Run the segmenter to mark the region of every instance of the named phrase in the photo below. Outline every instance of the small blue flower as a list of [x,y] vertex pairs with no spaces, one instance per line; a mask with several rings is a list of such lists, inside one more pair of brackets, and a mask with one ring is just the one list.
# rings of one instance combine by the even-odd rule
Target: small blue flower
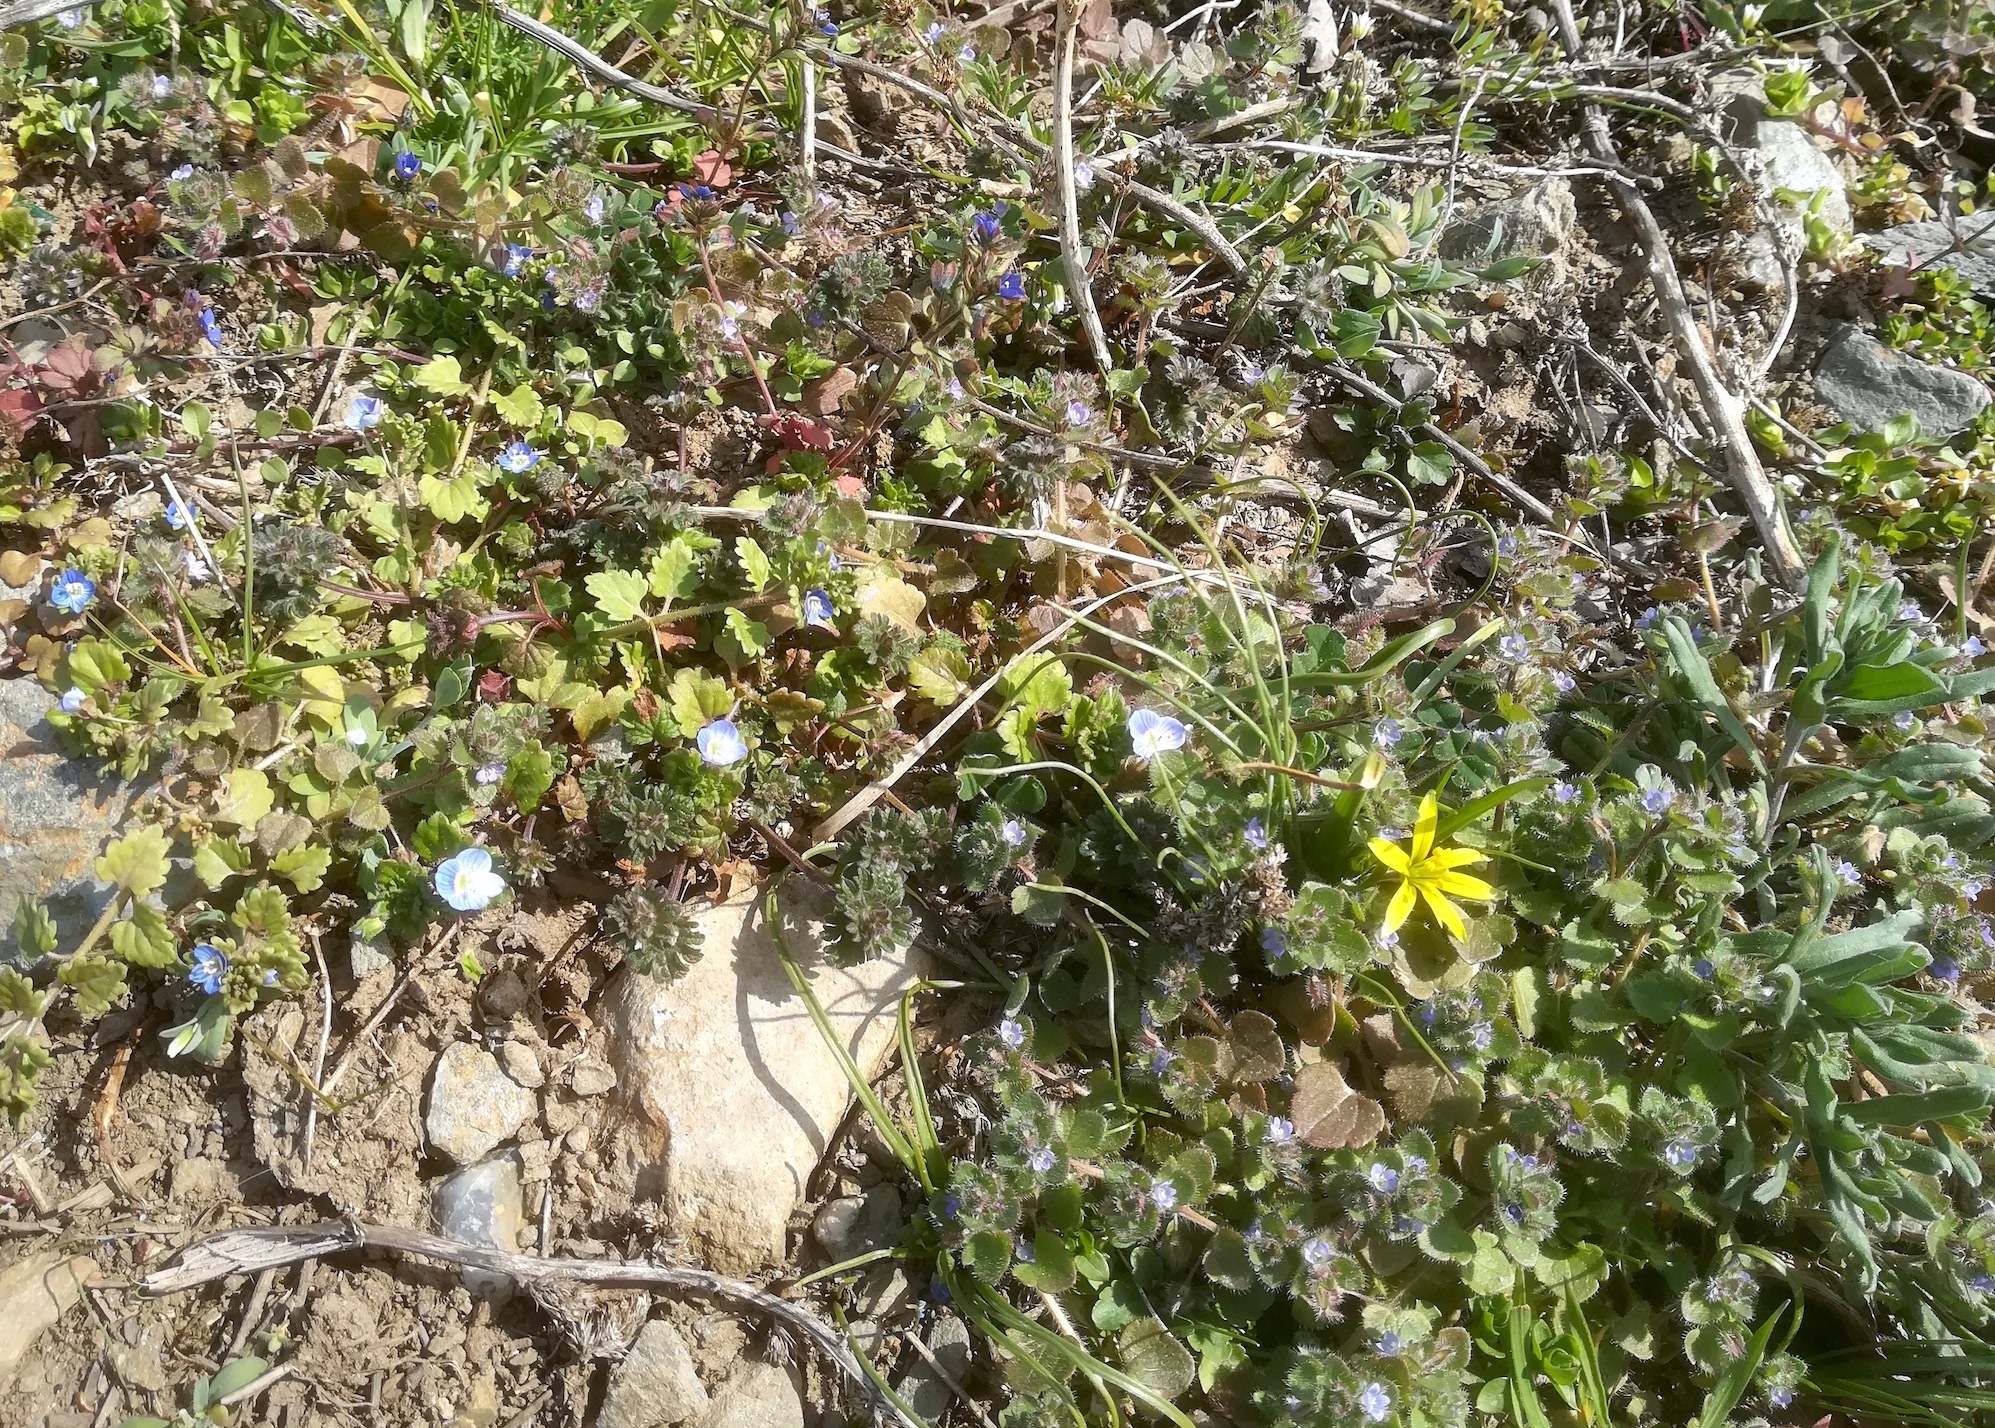
[[1986,653],[1986,644],[1977,636],[1969,635],[1961,647],[1961,653],[1968,658],[1978,658]]
[[532,258],[532,249],[522,245],[507,243],[501,272],[506,276],[517,277]]
[[1168,1213],[1175,1208],[1178,1198],[1178,1191],[1172,1182],[1165,1178],[1159,1177],[1152,1181],[1148,1196],[1160,1212]]
[[585,203],[583,212],[588,223],[592,225],[600,225],[604,219],[606,206],[603,194],[593,192]]
[[1271,1144],[1282,1144],[1293,1140],[1295,1136],[1295,1129],[1292,1121],[1281,1116],[1270,1116],[1264,1134],[1264,1140]]
[[363,432],[379,425],[385,415],[385,404],[380,397],[365,393],[356,393],[351,400],[343,423],[350,431]]
[[1286,954],[1288,950],[1288,939],[1284,931],[1275,927],[1267,927],[1262,930],[1260,937],[1260,944],[1264,952],[1272,956],[1278,956]]
[[960,1212],[960,1200],[955,1194],[948,1194],[944,1199],[942,1206],[943,1217],[950,1219],[956,1219]]
[[1660,816],[1668,812],[1673,802],[1673,795],[1669,790],[1658,788],[1644,791],[1639,802],[1643,810],[1653,816]]
[[180,501],[176,500],[169,503],[165,511],[165,518],[171,529],[180,530],[187,528],[193,518],[189,508]]
[[193,948],[191,969],[188,974],[188,981],[207,995],[219,994],[229,963],[226,955],[210,944],[200,943]]
[[1564,671],[1554,671],[1551,677],[1551,681],[1556,691],[1562,694],[1572,693],[1577,688],[1577,681],[1572,675]]
[[1405,1173],[1417,1175],[1424,1174],[1429,1170],[1429,1163],[1424,1157],[1417,1155],[1406,1155],[1404,1159]]
[[1480,1052],[1489,1050],[1493,1042],[1493,1025],[1488,1022],[1477,1022],[1470,1027],[1470,1043],[1473,1049]]
[[1025,1038],[1025,1028],[1015,1019],[1007,1017],[1001,1020],[997,1032],[999,1040],[1013,1049],[1022,1048]]
[[1855,887],[1863,881],[1861,871],[1851,862],[1847,860],[1840,860],[1835,866],[1834,870],[1842,882],[1847,886]]
[[1551,786],[1550,791],[1555,801],[1563,805],[1569,805],[1577,801],[1580,796],[1580,790],[1571,781],[1559,780]]
[[395,153],[393,157],[393,168],[396,176],[405,181],[413,181],[422,171],[422,162],[418,156],[409,151],[403,150]]
[[1957,982],[1961,976],[1959,965],[1950,957],[1942,955],[1934,958],[1927,970],[1935,979],[1949,984]]
[[1400,1336],[1388,1329],[1380,1334],[1376,1342],[1376,1352],[1382,1357],[1392,1357],[1398,1355],[1404,1345]]
[[1259,851],[1265,851],[1269,845],[1269,838],[1260,818],[1256,816],[1249,819],[1243,831],[1243,836],[1248,845]]
[[165,99],[171,96],[173,86],[173,82],[169,76],[162,74],[153,76],[151,84],[152,96],[157,99]]
[[57,577],[50,596],[50,602],[56,609],[72,615],[79,614],[91,603],[96,589],[95,582],[81,571],[72,567],[61,571]]
[[792,237],[800,236],[803,230],[803,223],[801,218],[796,212],[787,210],[780,215],[781,226],[785,234]]
[[1900,731],[1910,731],[1916,723],[1916,716],[1910,711],[1899,711],[1892,716],[1892,725]]
[[729,719],[721,718],[710,721],[697,732],[695,741],[703,762],[716,767],[725,767],[740,762],[748,756],[748,749],[736,725]]
[[1074,177],[1077,190],[1082,191],[1088,191],[1094,186],[1095,174],[1091,166],[1084,161],[1077,161],[1074,167]]
[[1358,1404],[1366,1420],[1373,1423],[1383,1423],[1392,1413],[1392,1398],[1389,1390],[1380,1382],[1368,1382],[1359,1395]]
[[1698,958],[1693,967],[1693,972],[1700,980],[1711,981],[1715,974],[1715,965],[1709,958]]
[[1376,945],[1380,950],[1389,952],[1398,946],[1400,939],[1398,932],[1393,930],[1382,930],[1374,940]]
[[219,351],[223,346],[223,335],[215,312],[211,307],[202,309],[199,320],[204,338]]
[[959,63],[966,64],[972,63],[978,58],[973,44],[965,43],[959,50],[957,56]]
[[1065,417],[1068,424],[1075,427],[1086,426],[1092,419],[1092,412],[1086,403],[1078,399],[1069,402],[1065,410]]
[[1151,1056],[1150,1067],[1152,1075],[1160,1077],[1164,1076],[1175,1059],[1175,1054],[1167,1048],[1160,1048]]
[[478,766],[474,772],[474,781],[481,786],[489,786],[497,783],[505,774],[505,764],[497,762]]
[[1366,1174],[1367,1183],[1377,1192],[1383,1194],[1390,1194],[1396,1191],[1399,1181],[1399,1175],[1397,1170],[1380,1162],[1374,1162],[1369,1168]]
[[827,20],[818,26],[818,32],[829,38],[836,38],[839,33],[839,28],[836,23]]
[[829,628],[836,612],[832,599],[826,591],[817,589],[808,592],[803,598],[802,613],[806,624]]
[[1300,1253],[1304,1261],[1313,1268],[1321,1268],[1331,1263],[1335,1256],[1334,1248],[1325,1238],[1313,1237],[1302,1244]]
[[1775,1386],[1769,1390],[1768,1399],[1770,1405],[1777,1408],[1786,1408],[1792,1403],[1793,1391],[1785,1386]]
[[507,888],[504,879],[493,867],[490,853],[482,847],[470,847],[439,865],[434,880],[436,891],[450,907],[460,912],[481,911],[490,905]]
[[1521,543],[1516,533],[1506,533],[1497,540],[1495,549],[1498,556],[1505,559],[1515,559],[1521,552]]
[[1651,627],[1659,614],[1658,608],[1652,606],[1645,609],[1634,621],[1635,628],[1645,630]]
[[1001,835],[1006,844],[1014,849],[1023,847],[1028,840],[1029,835],[1025,826],[1019,819],[1011,818],[1004,821],[1001,830]]
[[1022,301],[1025,295],[1024,275],[1014,271],[1005,274],[1001,277],[997,286],[998,296],[1007,301]]
[[495,464],[510,474],[522,474],[536,466],[541,459],[541,455],[523,440],[515,440],[502,451]]
[[1522,634],[1513,633],[1502,636],[1498,642],[1498,651],[1501,657],[1512,662],[1521,662],[1529,657],[1530,651],[1529,640]]
[[1182,749],[1187,741],[1189,730],[1183,722],[1147,709],[1139,709],[1129,715],[1126,726],[1134,755],[1147,763],[1164,752]]
[[938,20],[932,20],[925,28],[923,32],[923,40],[932,45],[938,42],[945,32],[945,26]]
[[1043,1175],[1052,1169],[1057,1159],[1055,1152],[1049,1147],[1042,1146],[1032,1151],[1027,1159],[1030,1169]]
[[1977,1291],[1986,1294],[1995,1294],[1995,1275],[1986,1272],[1982,1272],[1975,1275],[1970,1281],[1970,1286]]
[[1963,884],[1960,890],[1961,897],[1971,902],[1979,898],[1984,889],[1984,885],[1979,879],[1971,879]]
[[182,164],[169,173],[169,180],[177,182],[185,180],[192,177],[195,171],[192,164]]
[[1502,1215],[1514,1225],[1522,1225],[1526,1214],[1520,1203],[1513,1201],[1504,1204],[1502,1208]]
[[1403,727],[1399,721],[1390,717],[1383,717],[1376,722],[1373,728],[1373,741],[1380,749],[1391,749],[1403,738]]
[[72,686],[61,695],[58,702],[58,707],[64,714],[75,714],[81,710],[88,696],[78,687]]
[[1680,1141],[1673,1141],[1664,1147],[1663,1158],[1672,1169],[1680,1171],[1687,1170],[1694,1166],[1699,1156],[1699,1147],[1691,1143]]

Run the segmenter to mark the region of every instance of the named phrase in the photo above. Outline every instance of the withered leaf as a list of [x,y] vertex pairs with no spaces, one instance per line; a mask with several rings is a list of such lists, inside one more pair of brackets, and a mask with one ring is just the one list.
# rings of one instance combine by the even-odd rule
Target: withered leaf
[[1318,1149],[1356,1148],[1373,1142],[1385,1129],[1384,1109],[1374,1100],[1349,1088],[1337,1067],[1322,1062],[1309,1064],[1298,1071],[1290,1115],[1303,1141]]

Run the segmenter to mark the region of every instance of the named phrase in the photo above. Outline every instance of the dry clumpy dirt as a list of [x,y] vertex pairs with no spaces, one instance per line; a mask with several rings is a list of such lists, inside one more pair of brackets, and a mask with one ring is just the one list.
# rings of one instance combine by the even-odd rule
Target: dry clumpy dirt
[[[521,1167],[524,1251],[589,1258],[678,1259],[642,1170],[656,1161],[658,1130],[624,1106],[601,1021],[617,975],[592,946],[593,906],[546,896],[473,921],[421,952],[350,975],[346,950],[328,957],[333,1012],[321,1080],[337,1103],[314,1117],[307,1164],[305,1077],[317,1060],[324,1004],[316,991],[248,1017],[225,1064],[208,1070],[165,1059],[157,1034],[165,1019],[152,1005],[114,1013],[91,1027],[56,1025],[39,1108],[0,1153],[0,1290],[15,1326],[0,1334],[0,1428],[96,1428],[138,1413],[171,1417],[195,1379],[230,1359],[255,1354],[285,1371],[237,1422],[301,1428],[356,1424],[581,1424],[642,1428],[666,1421],[615,1403],[614,1367],[650,1316],[672,1323],[710,1402],[692,1428],[813,1428],[843,1424],[836,1385],[766,1321],[737,1318],[705,1302],[654,1301],[636,1292],[472,1293],[454,1267],[359,1253],[235,1279],[166,1298],[145,1298],[136,1283],[190,1243],[219,1230],[354,1217],[374,1224],[432,1228],[432,1189],[455,1168],[426,1137],[427,1087],[444,1048],[467,1042],[492,1052],[514,1081],[533,1090],[538,1109],[512,1137]],[[888,1180],[886,1148],[847,1122],[792,1221],[791,1260],[825,1259],[809,1230],[811,1205],[838,1196],[861,1196]],[[901,1278],[871,1285],[875,1358],[893,1362],[892,1326],[924,1311]],[[49,1283],[62,1315],[24,1332]],[[474,985],[457,964],[468,950],[486,969]]]

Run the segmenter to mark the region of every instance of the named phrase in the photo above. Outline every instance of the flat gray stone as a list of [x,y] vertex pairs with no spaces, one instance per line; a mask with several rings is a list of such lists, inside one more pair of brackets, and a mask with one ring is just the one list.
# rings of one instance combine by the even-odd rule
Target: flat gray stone
[[790,1371],[752,1359],[742,1361],[714,1394],[707,1413],[698,1422],[700,1428],[804,1428],[804,1407],[802,1394]]
[[855,1313],[869,1319],[885,1319],[893,1316],[906,1305],[910,1292],[910,1283],[899,1265],[890,1261],[872,1266],[862,1275],[853,1289],[852,1308]]
[[[439,1232],[448,1237],[512,1253],[518,1253],[525,1224],[522,1201],[520,1163],[517,1155],[508,1152],[459,1170],[437,1185],[432,1200]],[[474,1292],[489,1293],[508,1288],[511,1277],[468,1267],[462,1271],[463,1283]]]
[[[925,1421],[939,1422],[955,1397],[954,1392],[926,1359],[919,1359],[895,1386],[896,1393],[906,1400],[913,1413]],[[955,1314],[942,1314],[934,1321],[924,1341],[937,1363],[958,1384],[963,1384],[971,1365],[971,1340],[967,1325]]]
[[[838,1059],[824,1043],[782,968],[756,891],[699,912],[706,954],[674,983],[623,976],[610,1017],[610,1061],[618,1071],[618,1091],[659,1130],[662,1149],[640,1148],[651,1160],[671,1228],[703,1263],[721,1273],[746,1275],[784,1260],[788,1221],[852,1101],[851,1090]],[[898,1000],[927,971],[926,955],[906,950],[852,967],[837,967],[825,957],[820,936],[823,907],[807,889],[791,886],[782,894],[785,937],[837,1036],[864,1076],[877,1076],[894,1043]]]
[[1858,431],[1876,431],[1895,418],[1908,412],[1917,418],[1922,432],[1931,436],[1948,437],[1970,424],[1990,402],[1988,387],[1970,374],[1929,364],[1888,348],[1854,325],[1838,324],[1816,365],[1813,382],[1818,397]]
[[132,787],[63,754],[45,717],[56,705],[56,696],[29,678],[0,679],[0,954],[17,955],[11,926],[20,900],[25,897],[40,899],[55,920],[61,951],[75,945],[107,905],[113,888],[97,880],[92,867],[106,840],[118,831],[132,800]]
[[448,1047],[438,1061],[432,1079],[425,1128],[430,1145],[463,1165],[477,1161],[516,1133],[538,1105],[533,1094],[507,1076],[493,1055],[474,1044],[461,1042]]
[[873,1188],[862,1197],[840,1197],[829,1201],[819,1209],[812,1222],[812,1235],[833,1262],[841,1262],[878,1250],[890,1248],[898,1239],[902,1218],[902,1197],[895,1187],[883,1184]]
[[595,1428],[672,1428],[704,1414],[711,1400],[699,1377],[691,1353],[677,1329],[667,1321],[652,1320],[645,1323],[631,1347],[611,1375]]
[[1442,235],[1439,245],[1441,256],[1481,267],[1512,257],[1549,258],[1564,251],[1576,230],[1576,211],[1571,186],[1565,179],[1553,178],[1516,197],[1479,205],[1458,212]]
[[1822,197],[1817,216],[1839,233],[1848,233],[1853,225],[1845,178],[1830,155],[1819,146],[1811,133],[1793,120],[1761,118],[1751,130],[1752,142],[1763,162],[1772,187],[1801,195],[1798,205],[1805,212],[1818,192]]

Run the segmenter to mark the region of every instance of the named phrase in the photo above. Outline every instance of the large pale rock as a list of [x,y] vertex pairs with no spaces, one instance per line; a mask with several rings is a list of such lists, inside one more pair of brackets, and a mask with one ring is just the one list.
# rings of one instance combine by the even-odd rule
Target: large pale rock
[[56,697],[32,679],[0,679],[0,954],[14,954],[12,923],[22,897],[40,898],[56,920],[60,951],[74,945],[106,906],[112,888],[96,880],[92,866],[106,839],[115,832],[130,803],[131,791],[124,783],[97,773],[89,764],[65,758],[45,717],[56,705]]
[[1930,436],[1948,437],[1970,424],[1991,401],[1988,388],[1969,373],[1928,364],[1887,347],[1853,325],[1838,324],[1817,363],[1813,380],[1817,395],[1851,425],[1861,431],[1877,431],[1893,419],[1908,412],[1917,418],[1922,432]]
[[[849,1084],[779,962],[758,891],[700,913],[705,952],[681,980],[667,984],[626,975],[611,1019],[611,1050],[620,1073],[618,1089],[664,1133],[662,1192],[671,1226],[694,1254],[722,1273],[746,1274],[783,1260],[788,1221],[852,1099]],[[844,1047],[867,1078],[878,1074],[893,1044],[898,998],[926,972],[926,957],[911,949],[845,969],[826,960],[813,914],[822,915],[812,891],[791,881],[781,894],[787,942]]]
[[1442,255],[1480,268],[1511,257],[1551,258],[1563,251],[1577,231],[1575,201],[1570,184],[1564,178],[1553,178],[1515,197],[1468,208],[1457,214],[1443,233],[1439,246]]
[[700,1428],[804,1428],[803,1397],[791,1370],[750,1359],[742,1361],[714,1395],[708,1411],[698,1422]]
[[1821,202],[1815,214],[1837,232],[1848,234],[1852,220],[1845,179],[1829,153],[1819,146],[1810,132],[1792,119],[1761,118],[1751,130],[1751,140],[1765,166],[1772,187],[1799,195],[1798,206],[1805,211],[1810,208],[1819,193]]
[[0,1315],[0,1389],[12,1381],[21,1361],[38,1338],[80,1300],[84,1288],[95,1282],[97,1266],[89,1257],[66,1258],[49,1252],[25,1256],[0,1273],[0,1306],[5,1306],[5,1313]]
[[710,1402],[689,1350],[676,1328],[661,1319],[647,1322],[610,1378],[596,1428],[674,1428],[705,1413]]
[[425,1126],[430,1145],[463,1165],[475,1162],[515,1134],[538,1105],[533,1093],[509,1078],[491,1053],[471,1043],[460,1042],[448,1047],[438,1060],[432,1081]]
[[[456,1172],[438,1185],[434,1195],[434,1209],[440,1232],[446,1237],[511,1253],[519,1252],[525,1226],[519,1157],[509,1151]],[[473,1292],[494,1293],[510,1287],[510,1276],[468,1267],[462,1271],[463,1281]]]
[[971,1340],[968,1328],[962,1319],[953,1314],[944,1314],[937,1317],[925,1340],[935,1363],[922,1357],[902,1378],[894,1389],[907,1403],[916,1416],[924,1421],[939,1422],[953,1400],[954,1391],[942,1374],[962,1385],[971,1366]]

